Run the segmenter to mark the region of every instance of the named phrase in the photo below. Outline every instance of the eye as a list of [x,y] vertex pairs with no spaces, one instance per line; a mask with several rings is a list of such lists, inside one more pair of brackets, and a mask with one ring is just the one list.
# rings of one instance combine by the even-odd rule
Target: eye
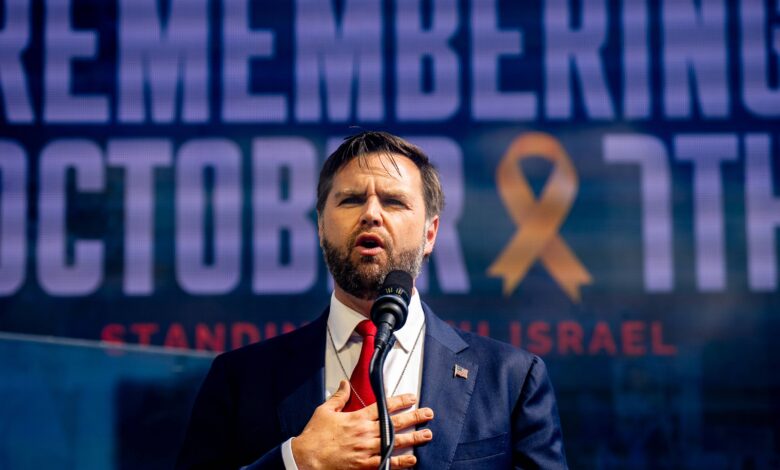
[[388,198],[384,200],[384,203],[389,206],[405,207],[406,205],[401,199],[395,198]]
[[353,205],[360,204],[362,203],[362,199],[360,197],[356,196],[347,196],[340,201],[339,205]]

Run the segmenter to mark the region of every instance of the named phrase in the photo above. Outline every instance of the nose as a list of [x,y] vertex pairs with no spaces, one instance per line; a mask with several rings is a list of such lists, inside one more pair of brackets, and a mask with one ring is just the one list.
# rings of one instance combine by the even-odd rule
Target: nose
[[382,214],[381,205],[376,197],[369,197],[364,205],[364,209],[361,215],[361,226],[377,227],[382,225]]

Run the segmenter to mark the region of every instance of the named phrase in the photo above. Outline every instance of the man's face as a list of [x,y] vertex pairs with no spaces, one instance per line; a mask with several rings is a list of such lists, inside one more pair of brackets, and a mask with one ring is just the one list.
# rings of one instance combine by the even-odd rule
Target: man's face
[[387,273],[395,269],[405,270],[416,277],[424,256],[430,254],[434,246],[438,225],[438,215],[427,221],[420,171],[407,157],[397,155],[369,154],[362,159],[353,159],[334,175],[332,187],[318,220],[319,236],[325,259],[338,287],[357,298],[370,300],[374,298]]

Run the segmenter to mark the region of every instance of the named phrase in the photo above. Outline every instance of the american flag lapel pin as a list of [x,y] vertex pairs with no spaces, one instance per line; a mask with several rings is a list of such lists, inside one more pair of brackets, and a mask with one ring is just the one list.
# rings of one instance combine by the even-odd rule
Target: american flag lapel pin
[[456,377],[464,379],[468,379],[468,369],[465,368],[455,363],[453,373],[453,377]]

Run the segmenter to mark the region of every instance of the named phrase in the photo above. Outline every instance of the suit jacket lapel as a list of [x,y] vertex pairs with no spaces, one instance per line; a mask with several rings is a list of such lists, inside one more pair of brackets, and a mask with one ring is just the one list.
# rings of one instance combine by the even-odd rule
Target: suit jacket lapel
[[327,308],[323,315],[310,324],[301,328],[299,336],[289,344],[285,352],[289,359],[284,361],[284,370],[280,371],[278,394],[280,401],[277,410],[283,436],[286,438],[300,434],[317,407],[324,401],[324,373],[326,328],[328,313]]
[[[416,448],[415,453],[418,459],[417,469],[444,469],[451,465],[474,387],[478,370],[477,364],[468,361],[458,355],[469,346],[452,328],[433,314],[427,306],[423,303],[426,319],[426,330],[420,403],[420,407],[431,407],[434,411],[435,417],[426,427],[430,428],[433,434],[433,439],[429,444]],[[454,371],[456,365],[468,370],[466,379],[455,375]]]

